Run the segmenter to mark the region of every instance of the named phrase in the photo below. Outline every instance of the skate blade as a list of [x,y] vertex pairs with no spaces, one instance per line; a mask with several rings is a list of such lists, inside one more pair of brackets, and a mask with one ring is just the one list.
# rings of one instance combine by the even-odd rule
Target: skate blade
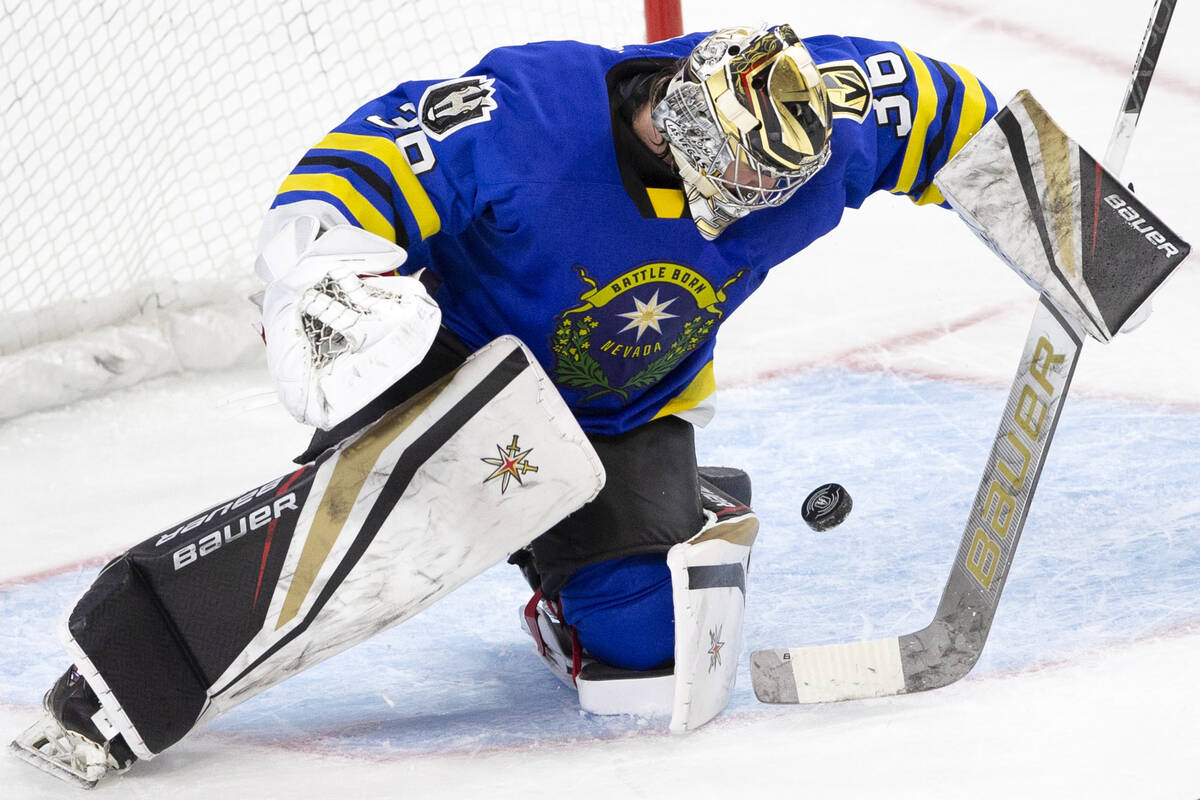
[[[50,719],[43,719],[32,726],[10,743],[10,748],[16,756],[44,772],[64,781],[86,789],[91,789],[108,771],[107,756],[98,746],[64,730]],[[96,751],[89,760],[84,754],[89,748]],[[100,763],[96,762],[96,758],[105,759]]]

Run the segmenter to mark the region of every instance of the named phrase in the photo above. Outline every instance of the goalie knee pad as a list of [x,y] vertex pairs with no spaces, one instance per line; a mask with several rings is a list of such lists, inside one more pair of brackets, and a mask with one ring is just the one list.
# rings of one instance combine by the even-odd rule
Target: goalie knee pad
[[577,630],[581,645],[596,658],[614,666],[635,670],[645,670],[672,663],[674,642],[674,621],[671,578],[664,551],[614,559],[582,567],[559,593],[564,619]]
[[618,668],[596,659],[581,646],[577,631],[563,620],[561,606],[558,601],[544,599],[539,589],[522,611],[522,626],[533,638],[536,652],[555,676],[566,685],[578,691],[581,708],[591,713],[602,715],[620,715],[659,716],[671,713],[674,695],[674,668],[670,664],[650,670],[634,670]]

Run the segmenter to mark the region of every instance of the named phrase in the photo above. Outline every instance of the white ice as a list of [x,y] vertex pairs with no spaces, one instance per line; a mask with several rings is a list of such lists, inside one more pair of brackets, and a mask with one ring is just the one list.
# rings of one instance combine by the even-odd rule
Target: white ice
[[[98,796],[145,798],[604,797],[716,797],[754,793],[802,797],[989,797],[1192,798],[1200,796],[1200,582],[1200,358],[1192,316],[1200,299],[1200,267],[1186,265],[1155,299],[1155,312],[1142,328],[1107,346],[1088,341],[983,660],[964,681],[927,694],[813,707],[772,707],[755,701],[744,664],[729,711],[697,734],[670,738],[658,719],[588,717],[536,659],[515,623],[525,586],[512,568],[493,569],[421,616],[255,699],[156,758],[97,788]],[[750,471],[763,527],[750,578],[747,635],[750,648],[815,644],[907,633],[928,623],[940,595],[1020,352],[1036,298],[948,213],[881,195],[777,273],[724,327],[717,360],[720,412],[698,439],[703,462],[738,465]],[[66,664],[52,626],[105,558],[208,505],[285,471],[307,436],[273,401],[262,367],[228,373],[181,376],[0,424],[0,494],[5,522],[0,548],[0,730],[11,737],[33,717],[41,694]],[[1093,154],[1102,156],[1152,4],[1103,1],[850,0],[840,3],[684,2],[687,28],[787,19],[803,34],[844,33],[887,39],[973,69],[1004,100],[1025,87]],[[1200,11],[1180,4],[1124,174],[1148,205],[1186,239],[1196,241],[1200,85],[1191,52],[1200,38]],[[855,498],[855,511],[841,527],[818,536],[796,520],[797,500],[828,479],[842,482]],[[0,798],[74,797],[76,791],[9,757],[0,758]]]

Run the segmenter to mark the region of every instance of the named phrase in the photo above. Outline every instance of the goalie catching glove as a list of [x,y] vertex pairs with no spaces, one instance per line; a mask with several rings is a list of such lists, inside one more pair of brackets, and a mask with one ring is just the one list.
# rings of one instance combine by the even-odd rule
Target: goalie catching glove
[[403,265],[407,253],[395,244],[359,228],[342,224],[323,231],[317,218],[305,216],[288,221],[264,246],[256,268],[269,282],[263,297],[263,322],[268,364],[281,403],[298,421],[328,430],[367,404],[421,362],[440,327],[440,310],[417,278],[384,274]]

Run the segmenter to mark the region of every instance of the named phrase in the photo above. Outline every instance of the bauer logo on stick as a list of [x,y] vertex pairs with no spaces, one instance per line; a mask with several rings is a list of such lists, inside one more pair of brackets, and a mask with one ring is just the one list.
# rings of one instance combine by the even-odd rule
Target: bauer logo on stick
[[852,507],[851,497],[842,486],[836,483],[828,483],[817,488],[805,500],[802,509],[802,518],[814,531],[825,531],[837,526],[848,516]]

